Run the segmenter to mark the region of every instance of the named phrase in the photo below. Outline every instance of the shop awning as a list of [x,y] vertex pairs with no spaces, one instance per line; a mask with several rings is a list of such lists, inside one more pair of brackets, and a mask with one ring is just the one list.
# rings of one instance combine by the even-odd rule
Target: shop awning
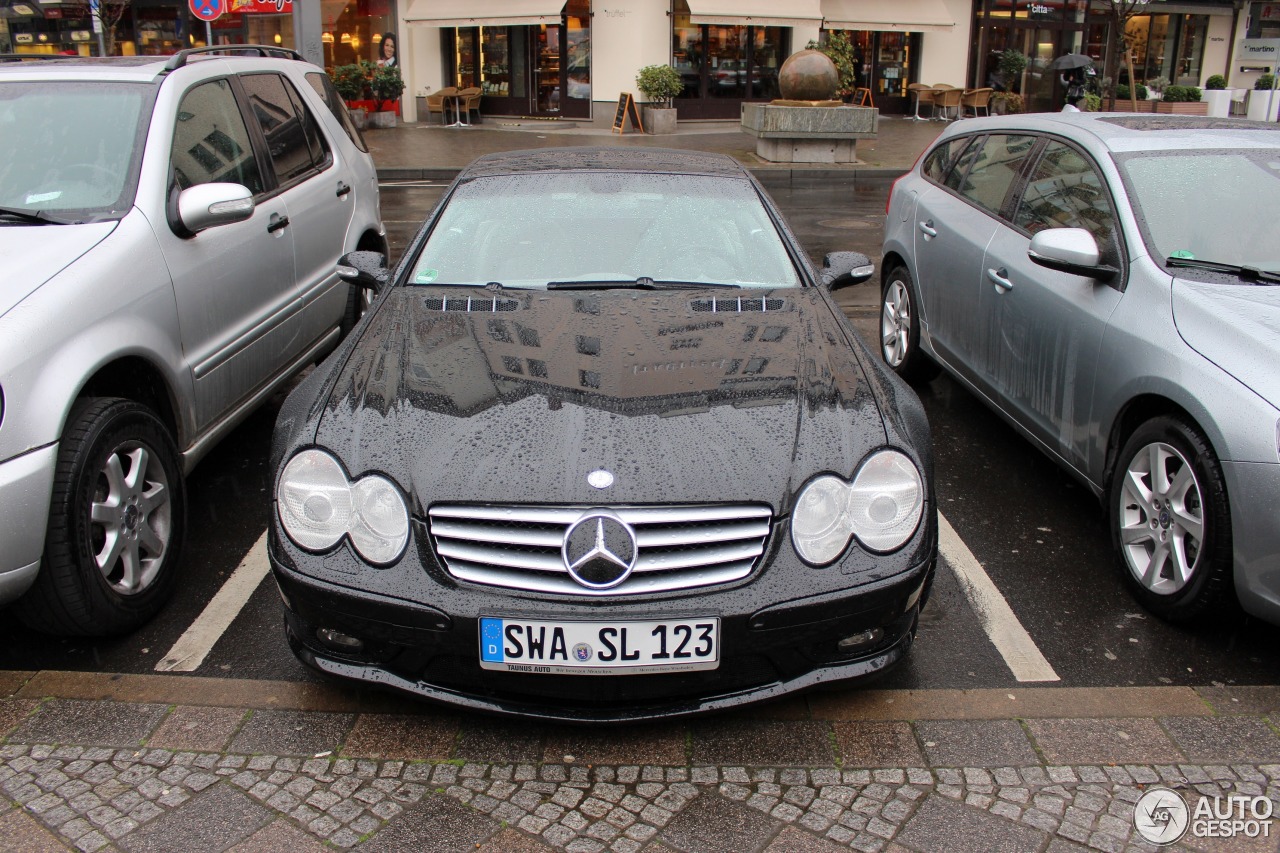
[[956,24],[941,0],[821,0],[821,8],[824,18],[823,28],[830,30],[895,31],[904,32],[951,32]]
[[410,0],[405,16],[406,23],[438,27],[454,27],[559,24],[566,0]]
[[771,0],[688,0],[690,11],[690,22],[694,24],[776,26],[817,26],[822,18],[819,0],[790,0],[786,4]]

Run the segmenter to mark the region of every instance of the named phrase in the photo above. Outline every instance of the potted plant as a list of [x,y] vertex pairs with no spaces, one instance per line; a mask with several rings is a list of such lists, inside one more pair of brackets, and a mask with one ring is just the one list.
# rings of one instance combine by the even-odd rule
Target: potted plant
[[995,115],[1022,113],[1026,109],[1022,96],[1016,93],[1007,91],[997,91],[992,93],[989,103],[990,112]]
[[1227,82],[1225,76],[1218,74],[1213,74],[1206,81],[1203,97],[1208,106],[1207,115],[1214,117],[1227,117],[1230,111],[1231,99],[1231,92],[1226,90]]
[[1021,77],[1028,63],[1028,56],[1014,49],[1006,49],[999,56],[997,60],[997,70],[1003,81],[1005,89],[1010,92],[1021,91]]
[[1160,100],[1155,103],[1155,112],[1163,114],[1198,115],[1208,115],[1208,104],[1202,100],[1202,92],[1198,87],[1188,86],[1170,85],[1165,87]]
[[642,120],[647,131],[652,134],[671,134],[675,132],[676,124],[676,111],[671,102],[683,89],[683,82],[678,71],[669,65],[650,65],[640,69],[636,78],[637,87],[647,101],[642,110]]
[[370,88],[375,104],[375,110],[370,117],[371,126],[383,128],[395,127],[397,118],[395,110],[396,102],[406,87],[397,65],[384,65],[375,68],[370,79]]
[[371,64],[365,61],[336,67],[329,73],[335,89],[346,104],[356,127],[362,129],[366,127],[367,109],[357,104],[369,97],[369,74],[371,70]]
[[1276,75],[1266,72],[1259,77],[1248,97],[1248,119],[1258,121],[1277,121],[1277,115],[1280,110],[1280,91],[1276,91]]
[[1158,76],[1147,81],[1151,93],[1151,97],[1157,100],[1162,99],[1164,91],[1170,86],[1171,81],[1168,77]]
[[1132,108],[1133,104],[1136,102],[1138,112],[1153,112],[1155,102],[1148,100],[1149,92],[1144,84],[1139,83],[1132,97],[1129,85],[1121,83],[1115,86],[1115,109],[1119,111],[1126,111]]

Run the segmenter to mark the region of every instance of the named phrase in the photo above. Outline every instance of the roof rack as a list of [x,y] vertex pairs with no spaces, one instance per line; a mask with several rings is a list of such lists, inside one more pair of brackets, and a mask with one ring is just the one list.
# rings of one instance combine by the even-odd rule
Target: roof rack
[[30,60],[56,60],[74,58],[67,55],[57,54],[37,54],[15,53],[0,53],[0,62],[18,62]]
[[306,61],[302,55],[296,51],[288,48],[264,45],[215,45],[181,50],[170,58],[163,68],[165,72],[171,72],[186,65],[190,56],[202,54],[248,55],[252,56],[291,59],[299,61]]

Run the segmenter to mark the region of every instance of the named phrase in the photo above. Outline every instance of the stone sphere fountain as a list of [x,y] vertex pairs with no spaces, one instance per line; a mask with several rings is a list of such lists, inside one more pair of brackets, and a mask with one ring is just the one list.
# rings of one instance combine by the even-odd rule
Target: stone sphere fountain
[[846,106],[835,96],[839,86],[839,73],[833,61],[820,51],[807,49],[792,55],[783,64],[778,76],[782,98],[768,103],[746,103],[742,105],[741,128],[757,140],[756,153],[763,159],[774,162],[817,163],[856,163],[856,140],[863,138],[875,138],[878,125],[878,110],[874,108]]

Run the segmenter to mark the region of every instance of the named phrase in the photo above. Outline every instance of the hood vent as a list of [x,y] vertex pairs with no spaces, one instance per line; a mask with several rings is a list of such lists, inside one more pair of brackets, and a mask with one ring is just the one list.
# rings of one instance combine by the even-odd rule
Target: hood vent
[[424,299],[424,307],[430,311],[474,313],[498,313],[513,312],[519,310],[519,301],[512,299],[507,299],[476,297],[458,297],[450,298],[428,297]]
[[788,310],[787,302],[780,298],[754,298],[734,297],[728,298],[700,299],[691,301],[691,307],[694,312],[719,313],[774,312]]

